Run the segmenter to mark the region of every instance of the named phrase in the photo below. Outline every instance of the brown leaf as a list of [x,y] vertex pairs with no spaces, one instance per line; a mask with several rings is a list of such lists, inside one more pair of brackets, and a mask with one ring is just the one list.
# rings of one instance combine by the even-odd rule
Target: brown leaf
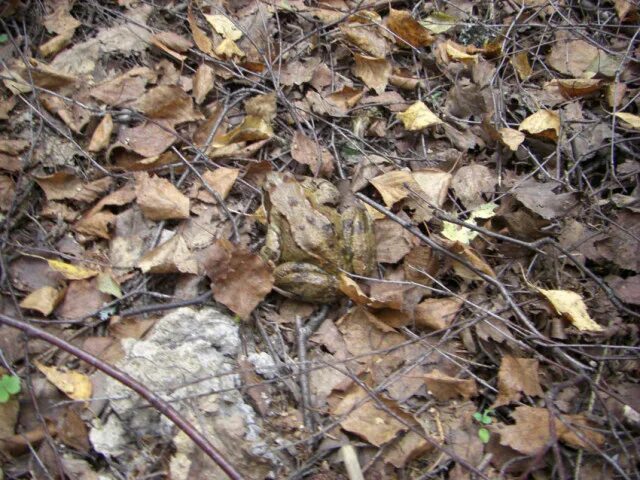
[[[358,385],[354,385],[332,410],[331,414],[337,417],[347,415],[345,419],[341,421],[340,425],[345,430],[355,434],[376,446],[380,446],[395,438],[399,433],[407,430],[408,426],[402,423],[388,412],[378,407],[374,401],[369,397],[369,393]],[[379,399],[394,413],[407,421],[412,421],[411,417],[404,413],[393,401]],[[361,406],[356,406],[361,402],[364,402]]]
[[58,115],[69,128],[74,132],[80,134],[82,130],[91,119],[91,114],[85,107],[74,103],[70,105],[60,97],[47,93],[43,93],[40,98],[43,106],[52,113]]
[[253,142],[268,139],[273,135],[273,131],[269,122],[258,116],[248,115],[244,119],[240,124],[225,134],[218,137],[214,140],[216,147],[225,146],[231,144],[243,142]]
[[196,104],[200,105],[204,100],[209,92],[213,89],[215,76],[214,70],[209,66],[205,64],[201,64],[198,68],[194,77],[193,86],[193,93]]
[[161,154],[176,141],[176,134],[168,125],[162,122],[154,123],[149,122],[135,127],[121,127],[118,133],[118,141],[124,146],[138,154],[144,157],[155,157]]
[[[315,74],[317,69],[321,63],[321,59],[317,57],[313,57],[308,60],[301,60],[295,59],[290,61],[284,65],[280,72],[280,76],[279,80],[282,85],[286,86],[301,85],[310,82]],[[329,77],[329,82],[326,84],[319,78],[314,87],[318,90],[331,84],[331,80]]]
[[59,303],[63,298],[65,293],[65,289],[58,289],[48,286],[44,286],[32,292],[20,302],[20,306],[25,309],[37,310],[45,316],[50,315],[55,309]]
[[574,78],[580,78],[598,56],[598,49],[586,41],[582,40],[568,40],[566,32],[557,31],[556,36],[556,40],[550,52],[547,56],[547,63],[553,68],[559,72]]
[[560,117],[556,112],[549,110],[542,109],[524,119],[521,123],[518,129],[536,136],[549,139],[553,141],[557,141],[560,134]]
[[510,58],[511,63],[514,67],[519,76],[520,80],[525,81],[530,77],[533,71],[528,58],[528,54],[525,50],[515,55]]
[[269,123],[276,117],[277,112],[276,97],[275,93],[262,94],[252,97],[245,102],[245,111],[249,117],[250,116],[260,118]]
[[204,265],[205,270],[212,282],[211,286],[215,299],[228,307],[242,319],[247,320],[255,308],[273,288],[274,279],[271,267],[260,257],[241,247],[234,245],[227,241],[220,239],[208,249]]
[[402,121],[405,128],[410,131],[419,131],[431,126],[441,124],[442,122],[422,101],[418,101],[402,112],[397,114],[397,117]]
[[391,72],[391,66],[387,59],[371,57],[356,54],[354,55],[355,63],[355,67],[354,72],[356,76],[363,80],[366,85],[380,94],[385,90],[388,83]]
[[115,220],[116,216],[109,211],[101,210],[106,206],[121,206],[133,201],[136,196],[134,187],[127,185],[122,188],[113,192],[102,199],[74,225],[74,229],[80,233],[87,235],[109,239],[110,237],[108,229],[110,224]]
[[193,38],[196,45],[200,50],[206,54],[213,55],[213,42],[205,32],[198,25],[197,20],[193,13],[192,9],[192,5],[190,2],[188,9],[188,21],[190,29],[192,33]]
[[390,50],[386,40],[379,32],[375,25],[365,24],[357,22],[341,23],[339,28],[347,41],[358,47],[371,56],[378,58],[384,58]]
[[390,219],[385,218],[374,223],[376,246],[376,254],[378,262],[387,263],[398,263],[411,249],[411,237],[407,235],[407,231],[398,223]]
[[[458,254],[460,256],[473,267],[480,272],[495,279],[496,275],[491,267],[483,258],[470,247],[460,242],[448,242],[446,246],[454,253]],[[455,273],[460,277],[471,280],[478,280],[482,278],[472,270],[460,262],[454,260],[453,265]]]
[[156,75],[153,71],[145,67],[139,67],[131,70],[115,78],[107,80],[97,85],[90,90],[90,95],[110,106],[117,106],[125,104],[141,97],[145,91],[145,87],[148,82],[155,79]]
[[52,56],[57,53],[65,47],[70,43],[75,33],[75,29],[70,29],[50,39],[46,42],[40,45],[38,48],[39,53],[44,57]]
[[494,172],[484,165],[472,164],[460,168],[453,176],[451,182],[451,186],[455,192],[457,197],[467,209],[471,210],[487,202],[482,195],[493,193],[497,182],[497,178]]
[[[551,440],[549,411],[547,409],[525,406],[518,406],[512,414],[517,424],[504,426],[498,430],[501,436],[500,443],[526,455],[535,456],[548,446]],[[573,430],[577,431],[582,436],[597,446],[604,444],[604,437],[599,433],[589,428],[587,421],[582,414],[576,415],[563,415],[559,418],[554,418],[555,430],[559,440],[574,447],[594,451],[587,442],[582,440]]]
[[138,262],[137,266],[145,273],[159,274],[176,273],[184,273],[199,274],[198,265],[196,260],[189,249],[183,237],[176,233],[171,239],[148,252],[143,255]]
[[391,7],[387,21],[387,25],[391,31],[397,35],[401,40],[396,39],[396,43],[400,45],[406,45],[406,43],[413,47],[418,48],[431,45],[435,40],[432,34],[417,21],[414,19],[409,11],[401,10],[396,10]]
[[96,128],[92,136],[88,149],[91,152],[97,152],[103,150],[108,146],[113,129],[113,124],[111,115],[107,113],[103,118]]
[[505,355],[502,359],[498,376],[498,386],[499,392],[493,407],[509,404],[509,403],[520,400],[522,394],[533,396],[543,396],[543,392],[539,382],[539,374],[538,372],[539,364],[538,360],[534,359],[522,358]]
[[333,172],[334,166],[334,159],[332,154],[325,148],[311,138],[296,130],[291,145],[291,154],[294,160],[302,164],[309,166],[312,174],[321,174],[328,177]]
[[88,315],[92,315],[99,311],[105,304],[111,300],[110,296],[100,292],[97,288],[97,282],[95,278],[90,280],[84,280],[70,281],[63,302],[57,307],[56,314],[63,318],[76,320],[84,317]]
[[414,314],[416,326],[437,330],[442,330],[452,325],[455,318],[464,302],[461,298],[449,297],[451,298],[430,298],[424,300],[416,306]]
[[56,6],[53,12],[47,15],[43,19],[43,24],[49,33],[55,33],[59,34],[69,30],[74,29],[82,24],[70,14],[70,6],[69,2],[59,2]]
[[146,217],[152,220],[158,220],[181,219],[189,218],[190,213],[189,206],[189,199],[167,180],[155,176],[151,177],[145,172],[135,173],[137,202]]
[[465,400],[469,400],[470,398],[478,395],[476,384],[473,379],[462,379],[449,376],[436,369],[424,376],[428,390],[438,401],[445,401],[461,397]]
[[623,302],[635,305],[640,305],[640,275],[634,275],[624,279],[616,276],[607,277],[607,282],[617,295]]
[[[207,183],[209,187],[219,194],[222,199],[226,199],[240,173],[240,170],[235,168],[221,167],[214,170],[207,170],[202,176]],[[215,199],[204,186],[202,186],[198,195],[199,200],[209,203],[217,203]]]
[[66,445],[75,450],[86,454],[90,451],[89,433],[88,429],[83,420],[73,407],[70,407],[65,410],[64,414],[57,419],[58,424],[57,429],[59,439]]
[[513,188],[513,192],[516,198],[529,209],[547,220],[563,216],[576,204],[576,199],[574,194],[570,193],[557,194],[552,191],[560,185],[554,182],[541,183],[532,178],[530,178],[525,181],[517,185]]
[[160,85],[150,90],[139,99],[134,106],[135,108],[148,117],[157,120],[162,120],[168,125],[172,127],[181,123],[204,119],[203,115],[195,110],[191,99],[182,88],[172,85]]
[[58,200],[71,199],[81,202],[91,202],[110,188],[113,182],[112,178],[107,177],[85,184],[74,174],[66,172],[58,172],[51,175],[38,177],[35,178],[36,183],[42,188],[48,200]]
[[432,444],[428,442],[423,436],[413,431],[409,431],[399,439],[384,450],[384,461],[391,464],[398,469],[402,469],[410,462],[415,459],[423,456],[435,448]]

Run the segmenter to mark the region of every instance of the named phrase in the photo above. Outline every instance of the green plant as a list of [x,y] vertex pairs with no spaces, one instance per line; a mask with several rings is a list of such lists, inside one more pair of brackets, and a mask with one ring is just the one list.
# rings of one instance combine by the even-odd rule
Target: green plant
[[19,393],[21,389],[20,382],[20,378],[15,375],[8,375],[4,374],[0,379],[0,403],[5,403],[9,400],[10,396]]
[[[473,418],[482,425],[489,425],[493,422],[492,415],[494,414],[494,410],[490,409],[486,409],[482,412],[478,411],[473,414]],[[490,436],[489,430],[483,427],[480,427],[477,432],[480,440],[484,443],[488,443]]]

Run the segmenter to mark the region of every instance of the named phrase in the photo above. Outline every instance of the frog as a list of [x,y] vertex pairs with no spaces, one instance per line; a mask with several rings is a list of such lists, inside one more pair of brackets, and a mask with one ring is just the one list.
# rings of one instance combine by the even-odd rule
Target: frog
[[340,193],[332,183],[322,178],[303,177],[299,180],[291,173],[272,172],[268,174],[263,187],[263,204],[267,221],[267,231],[264,245],[261,250],[262,257],[274,266],[275,286],[295,299],[315,303],[331,303],[340,297],[339,276],[342,271],[362,276],[371,276],[377,264],[375,253],[375,239],[371,215],[360,205],[350,205],[339,213],[337,206],[340,201]]

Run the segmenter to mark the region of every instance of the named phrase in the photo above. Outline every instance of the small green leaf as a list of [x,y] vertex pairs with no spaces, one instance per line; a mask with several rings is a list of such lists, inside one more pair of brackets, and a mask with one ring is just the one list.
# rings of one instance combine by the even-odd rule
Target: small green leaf
[[478,431],[478,436],[481,441],[485,444],[489,442],[490,436],[490,432],[486,429],[481,427]]
[[0,387],[0,404],[5,403],[9,400],[9,394],[5,389]]
[[475,412],[473,415],[473,417],[476,421],[481,422],[482,422],[483,416],[480,412]]
[[7,42],[8,40],[8,35],[6,34],[0,34],[0,44],[3,44]]
[[21,388],[20,383],[20,378],[14,375],[10,376],[6,375],[3,375],[1,382],[4,389],[10,394],[14,395],[20,392]]
[[490,425],[492,422],[492,418],[488,416],[483,416],[481,422],[486,425]]

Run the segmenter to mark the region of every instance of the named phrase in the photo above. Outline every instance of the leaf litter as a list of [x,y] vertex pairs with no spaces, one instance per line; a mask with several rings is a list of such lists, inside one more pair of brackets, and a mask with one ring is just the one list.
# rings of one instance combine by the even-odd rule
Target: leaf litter
[[[0,219],[3,229],[1,315],[23,320],[118,366],[163,397],[173,400],[193,427],[200,429],[245,478],[354,478],[362,470],[367,478],[630,478],[638,475],[638,359],[638,181],[638,9],[630,2],[611,2],[596,10],[540,0],[516,6],[462,3],[276,2],[245,1],[154,5],[144,3],[44,1],[27,9],[15,0],[0,8],[4,73],[0,87]],[[38,339],[14,345],[3,325],[0,345],[23,388],[0,406],[0,477],[21,479],[37,455],[36,477],[104,478],[152,475],[160,464],[171,478],[223,478],[218,466],[117,381]],[[269,186],[277,174],[286,179],[283,190]],[[316,293],[325,281],[334,289],[329,297]]]

